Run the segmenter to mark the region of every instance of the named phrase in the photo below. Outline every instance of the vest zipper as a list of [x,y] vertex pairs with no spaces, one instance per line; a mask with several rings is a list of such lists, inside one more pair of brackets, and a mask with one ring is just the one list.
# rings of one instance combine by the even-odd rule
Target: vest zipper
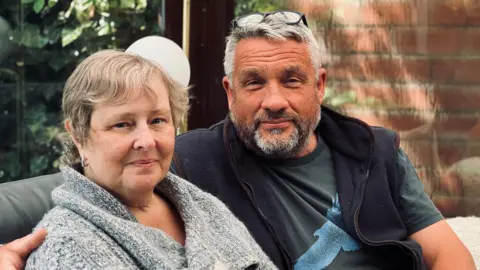
[[363,202],[364,193],[367,179],[368,179],[370,172],[370,168],[372,159],[373,149],[373,144],[370,145],[369,165],[366,174],[365,180],[362,186],[360,201],[359,205],[355,211],[354,218],[354,224],[355,230],[360,240],[365,244],[369,246],[374,247],[393,245],[402,247],[407,249],[413,254],[414,258],[414,270],[418,268],[419,260],[416,254],[413,249],[397,241],[380,241],[374,243],[366,239],[360,230],[359,225],[359,221],[358,223],[360,209]]
[[275,229],[265,216],[259,207],[257,203],[255,193],[253,188],[249,183],[245,181],[239,176],[238,172],[236,159],[234,154],[233,153],[233,149],[231,144],[229,144],[229,146],[234,165],[234,171],[236,176],[240,181],[240,182],[248,187],[251,194],[248,194],[256,210],[260,215],[262,219],[267,225],[267,226],[271,232],[276,243],[282,252],[282,255],[286,261],[288,269],[293,269],[292,264],[292,260],[290,256],[278,238]]

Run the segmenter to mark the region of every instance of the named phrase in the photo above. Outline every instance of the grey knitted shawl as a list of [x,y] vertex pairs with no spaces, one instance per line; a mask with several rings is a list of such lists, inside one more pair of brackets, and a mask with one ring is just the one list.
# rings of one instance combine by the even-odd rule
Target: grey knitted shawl
[[66,183],[52,191],[52,198],[57,206],[47,213],[37,227],[47,228],[48,235],[44,243],[28,257],[25,269],[237,269],[277,269],[254,240],[244,225],[217,198],[201,190],[190,183],[170,173],[156,186],[156,192],[170,199],[178,210],[185,224],[186,244],[182,246],[160,230],[142,225],[136,219],[121,202],[105,190],[72,168],[66,167],[61,169]]

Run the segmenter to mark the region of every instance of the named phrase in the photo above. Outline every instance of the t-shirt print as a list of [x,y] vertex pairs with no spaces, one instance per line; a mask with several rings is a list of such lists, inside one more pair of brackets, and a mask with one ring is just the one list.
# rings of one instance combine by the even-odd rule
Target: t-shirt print
[[362,246],[341,228],[344,228],[338,194],[336,194],[335,198],[332,198],[332,207],[327,212],[326,218],[329,220],[320,227],[314,234],[318,238],[310,248],[299,258],[294,266],[295,270],[314,269],[323,269],[330,265],[339,253],[341,250],[348,252],[359,250]]

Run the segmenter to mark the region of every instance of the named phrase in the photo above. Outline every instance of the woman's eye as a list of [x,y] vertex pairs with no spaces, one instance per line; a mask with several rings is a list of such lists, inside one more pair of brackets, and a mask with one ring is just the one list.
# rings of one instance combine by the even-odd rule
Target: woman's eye
[[112,126],[115,128],[126,128],[130,126],[127,122],[120,122],[122,123],[118,123]]
[[160,118],[156,118],[152,120],[151,124],[159,124],[165,122],[163,119]]

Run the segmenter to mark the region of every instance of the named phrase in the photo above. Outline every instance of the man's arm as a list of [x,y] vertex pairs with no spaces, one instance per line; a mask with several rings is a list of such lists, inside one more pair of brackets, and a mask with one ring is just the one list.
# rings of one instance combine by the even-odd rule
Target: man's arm
[[422,248],[425,261],[429,269],[456,269],[475,270],[476,268],[472,256],[465,246],[445,220],[442,220],[423,229],[411,235],[410,238],[420,244]]
[[429,269],[455,269],[476,270],[472,256],[448,224],[425,192],[424,187],[419,178],[413,165],[403,150],[399,149],[397,155],[397,162],[398,174],[402,183],[400,189],[399,212],[406,227],[409,238],[417,242],[422,248],[423,255],[426,263]]
[[24,268],[26,259],[31,252],[41,245],[45,238],[47,234],[46,230],[40,229],[22,238],[18,239],[3,246],[0,246],[0,269],[5,270],[19,270]]

